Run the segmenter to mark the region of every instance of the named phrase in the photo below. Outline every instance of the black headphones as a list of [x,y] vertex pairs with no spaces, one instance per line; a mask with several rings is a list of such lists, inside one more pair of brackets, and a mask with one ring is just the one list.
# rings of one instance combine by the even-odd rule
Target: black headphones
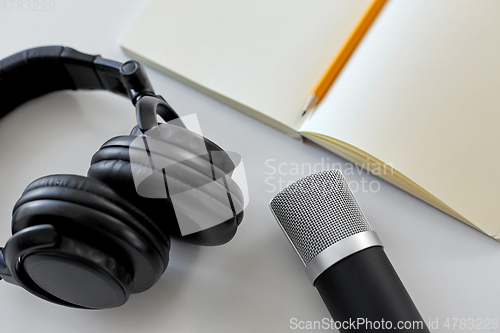
[[[128,96],[136,108],[137,122],[130,135],[115,137],[106,142],[92,158],[87,177],[75,175],[51,175],[36,180],[27,187],[13,209],[12,220],[12,235],[4,248],[0,248],[0,279],[20,286],[39,297],[58,304],[77,308],[98,309],[117,307],[125,303],[131,294],[147,290],[156,283],[166,268],[169,260],[170,236],[192,244],[211,246],[224,244],[232,239],[243,217],[243,196],[239,187],[228,177],[237,165],[224,150],[208,139],[186,129],[177,114],[163,98],[155,93],[141,65],[135,61],[121,63],[82,53],[60,45],[25,50],[0,61],[0,91],[3,96],[0,111],[1,118],[24,102],[51,92],[68,89],[101,89]],[[169,176],[183,185],[204,191],[201,185],[212,181],[223,189],[224,195],[216,195],[209,191],[200,194],[211,198],[202,208],[208,215],[217,216],[221,203],[232,210],[232,217],[223,219],[212,227],[182,236],[178,222],[179,215],[192,219],[195,224],[199,215],[191,216],[191,207],[174,207],[171,198],[149,198],[139,195],[133,180],[132,170],[134,164],[129,151],[141,149],[130,145],[139,137],[148,138],[147,132],[158,126],[157,115],[167,122],[175,120],[175,125],[167,124],[172,135],[152,138],[159,145],[165,145],[161,154],[176,155],[165,157],[179,160],[178,167],[168,171]],[[205,143],[207,153],[199,156],[189,144],[191,138],[200,139]],[[198,166],[202,164],[209,165],[210,172]],[[161,153],[148,149],[148,156]],[[178,156],[191,156],[185,162]],[[165,175],[165,168],[156,171]],[[166,179],[164,185],[169,191]]]

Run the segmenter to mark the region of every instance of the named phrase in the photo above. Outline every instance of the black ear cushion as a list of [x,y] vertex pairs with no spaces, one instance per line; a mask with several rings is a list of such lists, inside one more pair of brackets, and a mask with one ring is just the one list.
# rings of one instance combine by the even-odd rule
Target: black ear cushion
[[[157,199],[145,198],[138,195],[134,185],[129,153],[129,145],[136,137],[117,137],[105,143],[97,153],[93,156],[90,169],[88,173],[89,177],[95,178],[104,182],[132,202],[151,218],[163,232],[167,233],[183,241],[200,245],[219,245],[227,242],[234,237],[238,226],[243,217],[243,212],[239,213],[236,217],[231,218],[211,228],[204,230],[185,236],[181,236],[175,213],[172,205],[172,201],[168,198],[159,198]],[[238,201],[236,204],[240,205]]]
[[[221,153],[216,155],[218,160],[210,160],[210,156],[202,156],[226,173],[231,173],[234,168],[234,164],[228,154],[218,145],[206,137],[202,137],[207,151],[213,155],[216,153]],[[190,140],[177,140],[176,135],[199,137],[198,135],[192,132],[187,129],[172,125],[161,124],[161,126],[168,126],[172,131],[163,130],[162,134],[168,133],[171,135],[162,135],[159,139],[167,143],[178,147],[197,155],[197,150],[192,148],[189,144],[185,144]],[[137,125],[131,131],[130,136],[125,136],[115,137],[104,144],[101,148],[111,145],[119,145],[124,147],[129,145],[138,136],[143,135],[143,134]]]
[[[39,200],[56,200],[74,203],[94,209],[111,216],[121,221],[147,239],[154,245],[164,261],[165,267],[168,262],[168,254],[170,247],[170,238],[159,230],[150,218],[129,202],[123,198],[103,183],[95,179],[74,175],[53,175],[44,177],[34,181],[26,188],[21,197],[15,205],[13,214],[15,214],[16,210],[27,203]],[[13,233],[17,232],[20,227],[16,225],[16,221],[13,219]]]

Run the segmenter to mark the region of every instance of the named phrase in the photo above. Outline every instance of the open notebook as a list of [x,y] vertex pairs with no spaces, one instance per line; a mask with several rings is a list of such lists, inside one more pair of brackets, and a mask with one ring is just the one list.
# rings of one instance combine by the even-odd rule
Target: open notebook
[[500,162],[497,146],[500,142],[500,23],[500,1],[477,0],[389,0],[318,106],[305,117],[299,117],[305,102],[312,89],[370,4],[370,0],[240,0],[153,0],[120,40],[126,53],[292,136],[303,136],[368,169],[382,178],[494,238],[500,241],[500,173],[495,169]]

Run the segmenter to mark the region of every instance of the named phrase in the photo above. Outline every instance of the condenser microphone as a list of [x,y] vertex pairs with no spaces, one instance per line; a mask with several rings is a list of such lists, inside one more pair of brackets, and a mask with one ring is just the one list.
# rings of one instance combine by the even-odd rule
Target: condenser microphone
[[341,332],[430,332],[386,255],[378,235],[372,230],[340,170],[329,170],[307,176],[296,181],[277,194],[270,202],[271,209],[280,226],[305,266],[307,275],[320,294],[332,317],[332,324]]

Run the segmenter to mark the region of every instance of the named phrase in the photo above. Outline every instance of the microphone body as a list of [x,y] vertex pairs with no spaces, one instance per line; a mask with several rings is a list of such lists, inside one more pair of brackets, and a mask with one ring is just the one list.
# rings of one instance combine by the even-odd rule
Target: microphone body
[[342,323],[357,322],[351,325],[346,324],[341,332],[380,332],[387,331],[416,332],[429,332],[422,318],[386,255],[382,247],[377,246],[360,251],[333,265],[319,276],[314,284],[328,309],[333,319]]
[[335,323],[335,327],[342,333],[353,332],[411,332],[428,333],[429,331],[417,309],[385,253],[381,242],[376,233],[371,229],[348,186],[340,170],[328,170],[299,179],[277,194],[271,201],[270,206],[280,226],[306,267],[306,272],[312,283],[318,290]]

